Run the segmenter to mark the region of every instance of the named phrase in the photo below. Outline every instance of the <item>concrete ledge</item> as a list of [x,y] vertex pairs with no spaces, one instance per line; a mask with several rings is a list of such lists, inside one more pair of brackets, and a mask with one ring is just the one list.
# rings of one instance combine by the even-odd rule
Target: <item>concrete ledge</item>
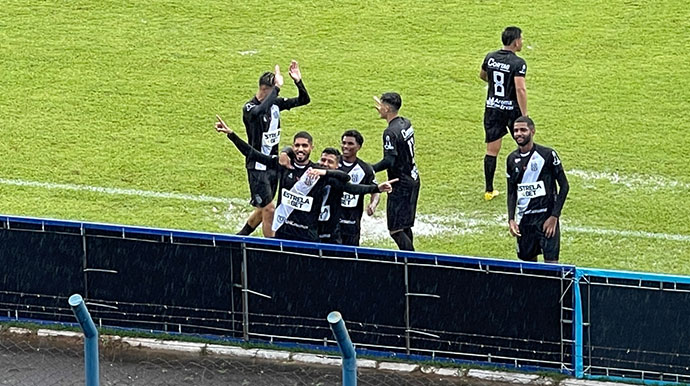
[[621,386],[628,385],[625,383],[611,382],[599,381],[579,379],[566,379],[560,382],[559,386]]
[[40,337],[70,337],[83,338],[83,333],[79,332],[68,331],[56,330],[43,329],[39,329],[36,334]]
[[144,347],[159,350],[168,350],[184,352],[201,353],[206,346],[206,344],[189,342],[167,341],[145,338],[122,338],[121,341],[135,347]]
[[18,334],[31,334],[32,332],[31,330],[23,328],[13,327],[11,327],[7,330],[11,333]]
[[383,370],[395,371],[402,372],[412,372],[418,370],[420,366],[415,364],[402,363],[390,362],[380,362],[378,368],[378,369]]
[[290,352],[274,350],[263,349],[259,349],[256,353],[256,358],[272,360],[286,361],[290,360],[291,354]]
[[364,359],[357,359],[357,364],[358,368],[367,368],[374,369],[376,368],[378,363],[374,360]]
[[529,384],[537,381],[540,377],[534,374],[527,374],[482,370],[472,369],[468,371],[467,376],[488,381],[505,382],[523,384]]
[[[341,366],[343,360],[340,356],[300,353],[294,353],[286,351],[266,349],[247,349],[236,346],[153,339],[149,338],[131,338],[112,335],[105,335],[100,338],[105,341],[119,341],[133,346],[159,350],[167,350],[201,354],[205,352],[216,355],[223,355],[247,358],[256,358],[288,362],[290,361],[302,363],[335,366]],[[445,377],[469,377],[489,382],[499,382],[540,386],[624,386],[630,384],[624,383],[577,379],[568,378],[556,383],[552,378],[526,373],[519,373],[474,369],[466,370],[461,368],[426,366],[408,363],[390,362],[380,362],[369,359],[357,359],[358,368],[375,369],[408,373],[419,371],[425,374],[432,374]],[[52,337],[83,338],[83,332],[43,329],[36,330],[38,337]],[[32,334],[32,330],[18,327],[9,327],[8,332],[16,334]]]
[[447,377],[460,377],[465,376],[465,371],[460,368],[443,368],[431,366],[420,366],[420,371],[425,374],[434,374]]
[[322,355],[312,354],[306,354],[296,353],[292,355],[292,360],[297,362],[315,364],[327,365],[336,366],[340,366],[342,362],[342,358]]
[[238,357],[249,358],[253,358],[257,356],[258,349],[247,349],[240,347],[235,346],[213,345],[208,345],[206,348],[207,352],[214,354],[221,355],[225,355]]

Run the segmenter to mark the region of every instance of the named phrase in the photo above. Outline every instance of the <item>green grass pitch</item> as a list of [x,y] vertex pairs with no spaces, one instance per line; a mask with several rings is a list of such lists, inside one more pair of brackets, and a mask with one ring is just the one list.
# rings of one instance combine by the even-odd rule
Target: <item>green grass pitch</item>
[[[283,1],[260,2],[175,0],[145,2],[77,0],[59,3],[13,0],[4,3],[0,25],[0,131],[1,213],[234,233],[248,213],[246,176],[240,154],[212,128],[216,112],[242,134],[241,107],[255,92],[258,76],[278,62],[286,70],[291,59],[298,59],[313,103],[283,114],[283,144],[299,129],[313,133],[317,149],[339,145],[339,135],[347,128],[358,128],[366,138],[361,157],[372,162],[381,158],[381,133],[385,126],[373,109],[372,96],[394,89],[403,95],[401,114],[411,119],[416,129],[417,155],[422,181],[416,247],[423,251],[515,259],[514,240],[508,235],[504,194],[492,202],[483,202],[483,137],[482,120],[485,85],[477,76],[485,53],[500,48],[500,31],[512,23],[523,28],[530,114],[537,124],[536,141],[558,149],[572,187],[563,212],[561,262],[585,266],[690,274],[690,176],[687,159],[688,141],[690,13],[686,2],[678,0],[506,1]],[[226,204],[17,184],[29,181],[233,198]],[[377,229],[364,245],[393,247],[382,228],[384,203],[369,226]],[[507,154],[516,146],[507,136],[499,160],[497,187],[504,193],[503,170]],[[288,81],[281,94],[294,97],[296,90]]]

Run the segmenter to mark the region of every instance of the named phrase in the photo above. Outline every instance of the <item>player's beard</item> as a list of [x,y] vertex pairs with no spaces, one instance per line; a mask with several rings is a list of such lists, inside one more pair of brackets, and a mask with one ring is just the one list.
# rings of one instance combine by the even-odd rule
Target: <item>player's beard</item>
[[295,158],[298,163],[303,163],[307,160],[309,159],[310,153],[302,151],[298,151],[296,152],[295,153]]
[[532,138],[531,134],[529,135],[515,137],[515,140],[519,147],[520,146],[524,146],[528,144],[531,140]]

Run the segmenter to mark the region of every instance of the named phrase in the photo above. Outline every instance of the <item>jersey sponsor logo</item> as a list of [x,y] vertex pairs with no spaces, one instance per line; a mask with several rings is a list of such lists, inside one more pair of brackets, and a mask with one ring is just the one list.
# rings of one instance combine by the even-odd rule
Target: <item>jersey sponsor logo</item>
[[279,144],[280,141],[281,131],[279,128],[278,130],[271,132],[271,131],[263,133],[262,144],[264,146],[272,147]]
[[359,198],[359,195],[355,195],[345,192],[342,197],[341,202],[341,206],[347,208],[353,208],[357,206]]
[[486,101],[486,107],[489,108],[493,108],[503,110],[514,110],[514,104],[512,100],[504,100],[499,98],[493,97],[489,97]]
[[498,69],[498,70],[507,72],[510,71],[510,64],[496,61],[494,58],[489,58],[488,63],[487,61],[487,66],[493,69]]
[[405,129],[401,130],[402,136],[403,134],[403,139],[406,141],[411,137],[414,135],[414,129],[411,125],[408,129]]
[[393,146],[389,135],[387,135],[384,142],[384,150],[394,150],[394,146]]
[[522,75],[526,74],[526,64],[523,64],[521,68],[518,72],[518,73]]
[[302,195],[298,193],[292,192],[286,189],[282,189],[282,196],[281,203],[291,208],[302,211],[307,212],[311,211],[312,206],[313,202],[313,197]]
[[323,205],[321,209],[321,210],[318,221],[323,222],[325,222],[329,220],[330,218],[330,205]]
[[526,183],[522,183],[518,184],[517,188],[518,197],[519,199],[526,198],[533,198],[545,196],[546,194],[544,183],[543,181],[538,181],[536,182]]
[[553,165],[556,166],[560,165],[561,164],[561,160],[560,159],[554,150],[553,152],[552,150],[553,161]]
[[317,179],[311,176],[307,175],[305,179],[303,180],[305,185],[308,187],[312,186]]

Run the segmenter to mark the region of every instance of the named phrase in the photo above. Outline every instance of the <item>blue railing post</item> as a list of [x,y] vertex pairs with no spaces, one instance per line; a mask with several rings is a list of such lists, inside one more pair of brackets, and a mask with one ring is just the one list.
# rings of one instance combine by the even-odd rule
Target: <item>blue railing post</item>
[[574,321],[573,325],[574,331],[574,370],[576,378],[584,378],[583,347],[583,331],[584,325],[583,316],[582,299],[580,287],[580,281],[582,277],[582,272],[578,269],[576,269],[574,279],[574,308]]
[[68,301],[84,333],[85,337],[84,349],[85,355],[85,370],[86,386],[99,386],[99,365],[98,342],[98,332],[94,323],[86,307],[82,298],[79,294],[75,294],[70,297]]
[[343,386],[357,386],[357,370],[356,353],[341,314],[336,311],[332,311],[327,317],[327,318],[342,354],[343,359],[342,364]]

